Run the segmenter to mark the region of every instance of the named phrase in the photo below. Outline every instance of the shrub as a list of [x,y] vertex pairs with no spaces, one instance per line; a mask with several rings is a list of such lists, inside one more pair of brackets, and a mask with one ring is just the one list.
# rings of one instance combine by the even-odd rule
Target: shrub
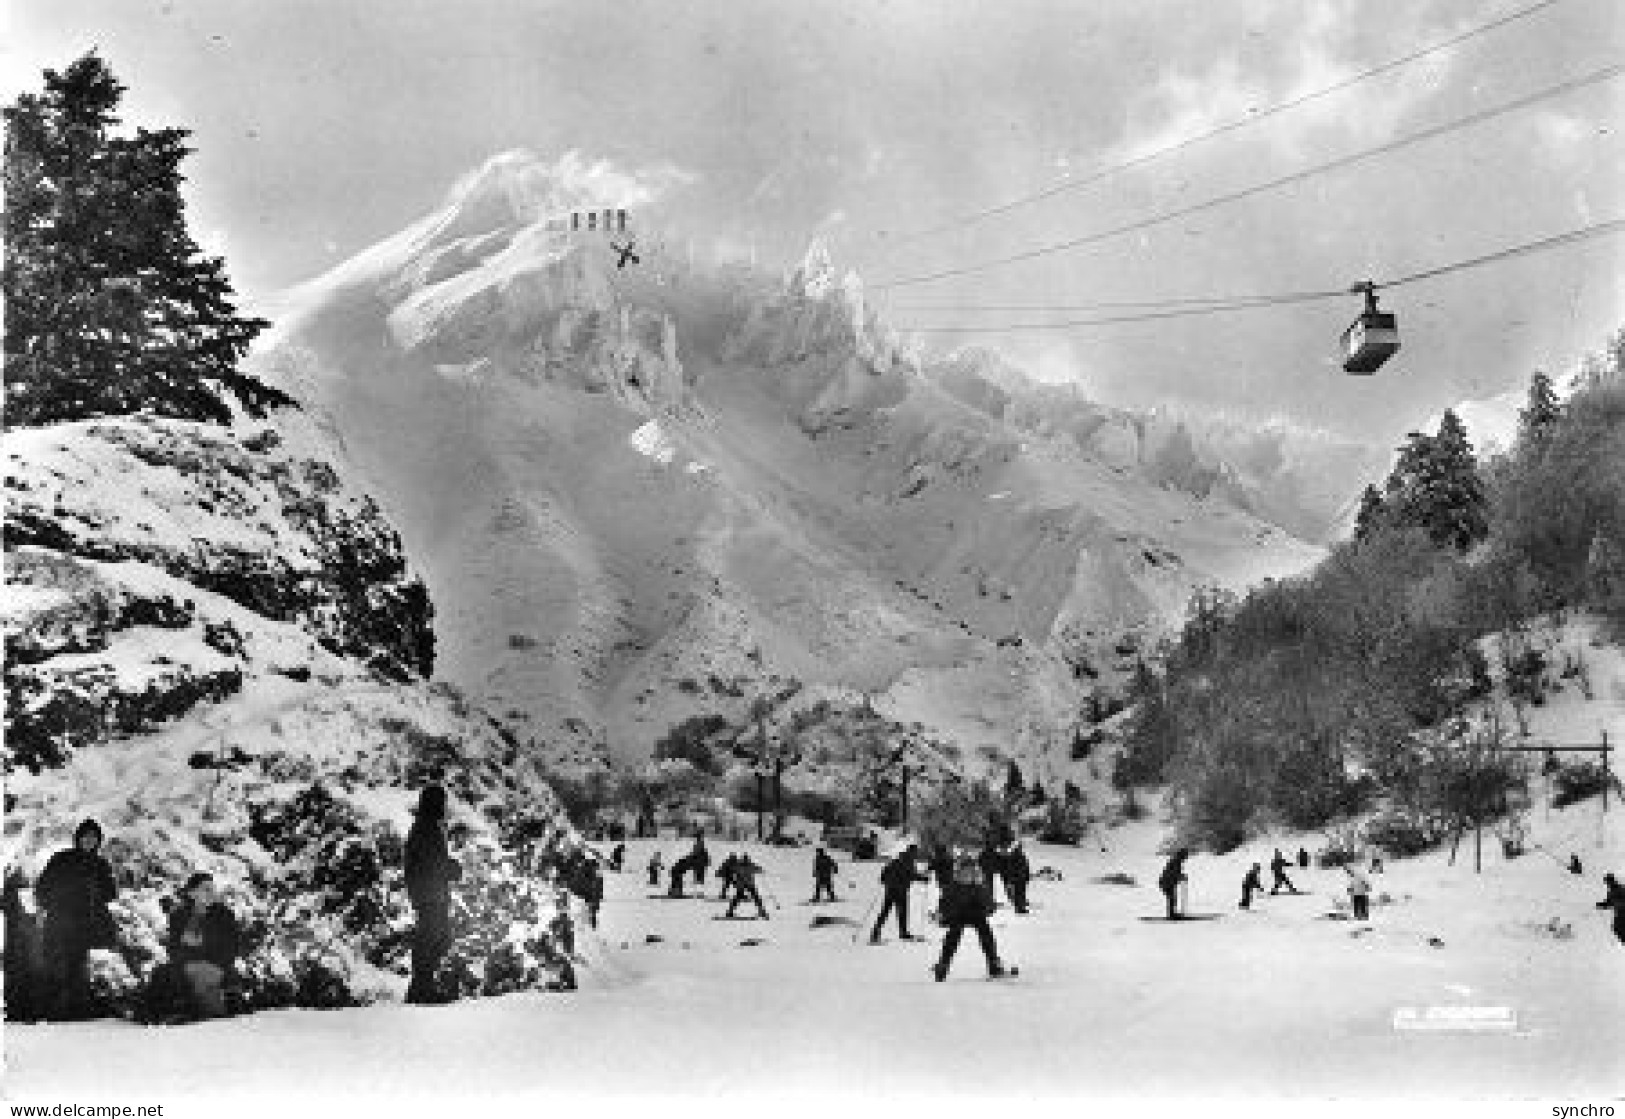
[[1362,837],[1365,843],[1393,857],[1410,857],[1424,852],[1438,845],[1444,836],[1433,823],[1414,815],[1392,812],[1372,818],[1363,828]]
[[[1560,765],[1552,775],[1554,790],[1552,801],[1553,806],[1561,808],[1601,794],[1611,784],[1608,772],[1599,764],[1587,762]],[[1618,779],[1613,779],[1612,786],[1619,787]]]

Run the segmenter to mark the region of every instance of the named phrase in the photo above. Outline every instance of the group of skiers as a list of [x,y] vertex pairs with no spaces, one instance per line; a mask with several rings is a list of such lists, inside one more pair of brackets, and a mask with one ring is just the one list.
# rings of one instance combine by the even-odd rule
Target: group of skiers
[[[9,1019],[70,1021],[98,1014],[88,961],[92,950],[116,948],[118,931],[110,907],[119,892],[112,866],[101,852],[105,834],[97,821],[87,818],[76,827],[71,845],[51,856],[33,888],[41,919],[36,921],[23,902],[24,881],[19,874],[8,875],[4,886],[6,1011]],[[153,971],[140,999],[143,1020],[170,1022],[224,1017],[228,1011],[228,997],[235,986],[240,934],[235,914],[222,901],[211,874],[201,871],[188,877],[177,898],[167,901],[166,962]]]

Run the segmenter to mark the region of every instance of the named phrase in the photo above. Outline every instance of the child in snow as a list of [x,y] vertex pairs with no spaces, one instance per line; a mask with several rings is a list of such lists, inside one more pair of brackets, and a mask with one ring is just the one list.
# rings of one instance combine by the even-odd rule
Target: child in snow
[[1272,886],[1270,890],[1271,895],[1275,895],[1283,888],[1290,892],[1295,894],[1300,892],[1291,881],[1286,873],[1286,869],[1290,864],[1281,851],[1277,848],[1270,863],[1273,877]]
[[1625,945],[1625,888],[1618,882],[1612,873],[1603,876],[1606,892],[1605,898],[1596,904],[1598,909],[1613,909],[1612,930],[1620,944]]
[[609,860],[609,869],[618,873],[622,871],[625,852],[625,847],[624,843],[617,843],[612,850]]
[[1180,848],[1174,852],[1165,865],[1158,880],[1158,885],[1166,900],[1167,920],[1177,920],[1180,916],[1177,903],[1177,895],[1180,884],[1187,881],[1184,866],[1191,853],[1190,848]]
[[1019,841],[1016,841],[1004,856],[1003,865],[1006,892],[1015,913],[1024,915],[1028,912],[1027,889],[1031,876],[1030,863]]
[[664,867],[662,853],[657,849],[651,856],[647,865],[648,885],[652,887],[658,887],[660,883],[660,877]]
[[735,872],[741,860],[735,854],[728,854],[718,866],[717,875],[720,884],[718,900],[725,899],[730,889],[736,889],[736,883]]
[[1297,856],[1297,863],[1300,869],[1307,869],[1310,865],[1310,858],[1309,854],[1305,848],[1300,846]]
[[1239,907],[1243,909],[1250,909],[1250,905],[1253,894],[1262,892],[1261,871],[1261,864],[1255,862],[1247,873],[1242,884],[1242,892]]
[[837,901],[834,891],[834,878],[839,866],[823,847],[818,847],[815,852],[813,868],[815,888],[812,900],[814,904],[825,900],[832,902]]
[[1344,869],[1349,877],[1348,889],[1351,899],[1354,921],[1369,921],[1369,898],[1371,891],[1371,885],[1368,879],[1350,864],[1345,864]]
[[942,922],[947,928],[938,960],[932,969],[934,977],[939,983],[945,980],[966,926],[975,929],[987,965],[989,976],[996,978],[1007,974],[998,956],[996,941],[987,920],[994,907],[992,890],[977,859],[966,853],[954,861],[951,880],[939,899],[939,911]]

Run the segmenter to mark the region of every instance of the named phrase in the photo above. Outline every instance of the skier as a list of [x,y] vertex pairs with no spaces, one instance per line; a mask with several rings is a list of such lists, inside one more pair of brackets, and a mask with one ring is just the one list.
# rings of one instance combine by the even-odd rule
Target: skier
[[949,889],[953,876],[953,856],[947,845],[939,842],[935,848],[928,868],[935,879],[940,895]]
[[706,873],[712,861],[704,843],[703,833],[696,833],[695,841],[689,857],[694,871],[696,884],[703,887],[705,880]]
[[1165,897],[1167,906],[1167,919],[1173,920],[1181,919],[1178,911],[1177,896],[1179,885],[1188,880],[1184,870],[1185,863],[1191,853],[1189,848],[1178,848],[1168,860],[1158,880],[1159,888]]
[[1571,852],[1571,856],[1567,868],[1571,874],[1578,875],[1583,875],[1584,872],[1583,865],[1577,854]]
[[89,1016],[92,1000],[87,965],[91,949],[115,947],[116,931],[108,906],[118,892],[111,867],[99,851],[103,841],[103,832],[97,821],[87,818],[75,829],[72,846],[51,856],[35,887],[36,902],[44,914],[43,943],[51,1017],[65,1021]]
[[763,869],[746,854],[736,859],[732,872],[732,880],[736,890],[735,895],[727,910],[726,917],[733,918],[736,907],[744,900],[753,900],[757,907],[759,918],[765,920],[770,918],[755,883],[756,877]]
[[652,853],[647,866],[648,886],[658,887],[660,883],[660,877],[664,867],[662,853],[658,849]]
[[883,903],[871,933],[870,944],[881,943],[881,933],[887,918],[894,909],[897,913],[900,937],[904,940],[918,940],[908,930],[908,895],[911,885],[917,881],[929,881],[928,876],[918,872],[916,864],[919,849],[911,844],[884,867],[880,877],[884,892]]
[[717,875],[720,885],[718,900],[724,900],[731,888],[736,888],[736,879],[735,872],[741,860],[738,856],[730,853],[718,866]]
[[1261,880],[1261,864],[1254,862],[1244,878],[1242,885],[1242,893],[1239,907],[1243,909],[1250,909],[1250,905],[1253,894],[1262,892],[1263,888]]
[[693,855],[691,853],[676,860],[671,867],[670,885],[667,896],[673,898],[681,898],[685,896],[683,892],[682,884],[684,876],[694,869]]
[[432,1004],[451,1001],[438,986],[435,972],[454,941],[450,922],[451,884],[461,878],[461,867],[449,854],[444,822],[447,808],[447,793],[441,785],[431,783],[421,791],[415,818],[405,844],[405,883],[416,918],[412,948],[412,974],[406,998],[407,1003]]
[[1618,882],[1612,873],[1603,876],[1606,892],[1605,898],[1595,906],[1600,909],[1613,909],[1612,930],[1620,944],[1625,945],[1625,887]]
[[1369,921],[1369,896],[1371,892],[1371,885],[1368,878],[1355,869],[1352,864],[1345,864],[1344,868],[1350,879],[1348,887],[1353,910],[1353,919],[1357,921]]
[[834,891],[834,877],[838,870],[838,865],[823,847],[818,847],[815,852],[813,867],[815,888],[812,900],[815,904],[824,900],[831,902],[837,901]]
[[225,989],[235,974],[235,961],[239,947],[238,923],[231,910],[222,903],[212,876],[205,872],[197,872],[189,878],[182,892],[182,900],[169,914],[167,947],[172,981],[178,984],[192,1018],[201,1020],[226,1016]]
[[998,978],[1008,974],[998,956],[997,945],[987,919],[994,907],[991,883],[985,878],[979,860],[966,853],[952,863],[952,876],[939,901],[941,920],[947,927],[938,961],[932,967],[933,976],[939,983],[945,980],[966,926],[974,927],[991,978]]
[[1283,887],[1291,893],[1296,894],[1300,892],[1286,874],[1286,869],[1290,864],[1277,847],[1270,863],[1273,877],[1272,885],[1269,892],[1272,896],[1278,893]]
[[1027,887],[1031,877],[1030,864],[1019,840],[1009,850],[1004,858],[1005,889],[1016,914],[1028,914]]
[[1310,865],[1310,856],[1306,849],[1300,846],[1297,856],[1297,863],[1300,869],[1307,869]]
[[608,863],[610,870],[618,873],[622,871],[625,852],[625,847],[624,843],[618,843],[612,850]]

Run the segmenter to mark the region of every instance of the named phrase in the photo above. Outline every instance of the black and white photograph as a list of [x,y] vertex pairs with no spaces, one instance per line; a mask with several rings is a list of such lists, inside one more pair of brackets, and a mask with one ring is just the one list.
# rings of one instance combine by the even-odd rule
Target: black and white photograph
[[1625,5],[1603,0],[9,0],[0,5],[3,210],[3,1101],[12,1115],[558,1114],[1050,1114],[1354,1113],[1608,1116],[1625,1101]]

